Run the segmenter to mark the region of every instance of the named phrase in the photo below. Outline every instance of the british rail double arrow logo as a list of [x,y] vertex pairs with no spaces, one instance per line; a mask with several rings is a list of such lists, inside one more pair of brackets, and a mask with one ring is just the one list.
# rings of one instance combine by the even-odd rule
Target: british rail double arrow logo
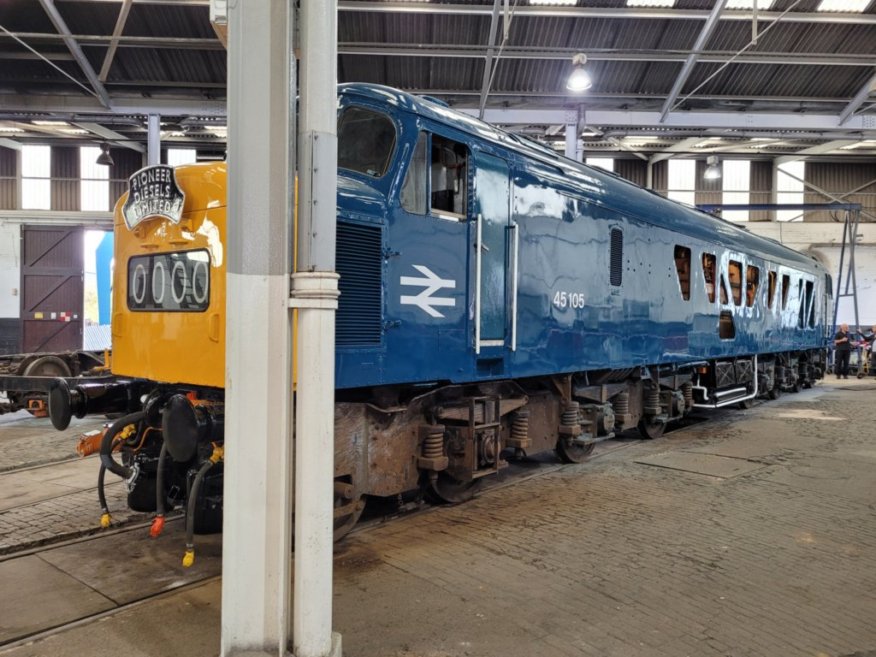
[[415,286],[424,288],[418,295],[402,295],[399,302],[403,305],[415,305],[432,317],[443,319],[444,315],[435,307],[455,307],[455,299],[451,297],[438,297],[433,295],[441,289],[455,289],[457,281],[450,279],[442,279],[426,266],[418,265],[412,265],[423,277],[400,276],[400,286]]

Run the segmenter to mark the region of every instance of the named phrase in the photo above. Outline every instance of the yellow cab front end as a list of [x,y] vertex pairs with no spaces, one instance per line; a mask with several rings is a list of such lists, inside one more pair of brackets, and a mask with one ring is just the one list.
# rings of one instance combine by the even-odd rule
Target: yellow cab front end
[[[225,312],[226,255],[223,248],[226,236],[226,163],[210,163],[158,169],[147,168],[132,177],[128,192],[117,203],[115,211],[115,253],[112,328],[112,373],[118,376],[142,378],[164,383],[220,388],[224,386]],[[171,208],[172,184],[181,193],[176,196],[177,208]]]

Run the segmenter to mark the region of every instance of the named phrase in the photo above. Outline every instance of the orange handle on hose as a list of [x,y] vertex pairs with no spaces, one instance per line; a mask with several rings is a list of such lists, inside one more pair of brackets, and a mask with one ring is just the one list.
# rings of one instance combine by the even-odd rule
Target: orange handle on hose
[[[96,430],[85,433],[81,436],[79,441],[76,447],[76,451],[82,458],[100,452],[101,443],[108,426],[106,426],[101,430]],[[113,451],[118,451],[121,447],[121,442],[113,446]]]
[[162,533],[165,523],[165,519],[163,515],[159,515],[154,518],[150,528],[150,538],[156,538]]

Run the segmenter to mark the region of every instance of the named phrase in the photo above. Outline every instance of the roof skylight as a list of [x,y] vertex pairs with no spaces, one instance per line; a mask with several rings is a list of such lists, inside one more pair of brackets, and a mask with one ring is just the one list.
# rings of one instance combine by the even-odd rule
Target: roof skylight
[[816,9],[817,11],[830,12],[857,13],[863,13],[872,0],[821,0]]
[[627,7],[673,7],[675,4],[675,0],[627,0]]
[[[754,0],[729,0],[724,8],[734,10],[753,10],[754,6]],[[771,9],[775,1],[776,0],[757,0],[757,5],[758,11],[767,11]]]
[[840,150],[853,150],[859,148],[876,148],[876,140],[863,140],[857,142],[840,147]]

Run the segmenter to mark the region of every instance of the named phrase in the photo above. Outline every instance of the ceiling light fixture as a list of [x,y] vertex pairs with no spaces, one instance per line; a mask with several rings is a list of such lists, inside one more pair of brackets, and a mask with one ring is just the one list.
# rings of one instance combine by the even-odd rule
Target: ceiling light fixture
[[584,67],[587,61],[586,55],[582,53],[578,53],[572,58],[573,69],[566,82],[566,89],[574,93],[581,93],[589,89],[592,85],[592,81],[590,76]]
[[722,174],[722,170],[718,156],[713,155],[706,158],[707,166],[704,175],[704,179],[709,180],[716,180],[721,178]]
[[100,146],[101,152],[98,157],[96,161],[98,165],[110,166],[114,165],[114,161],[110,154],[109,144],[103,142]]

